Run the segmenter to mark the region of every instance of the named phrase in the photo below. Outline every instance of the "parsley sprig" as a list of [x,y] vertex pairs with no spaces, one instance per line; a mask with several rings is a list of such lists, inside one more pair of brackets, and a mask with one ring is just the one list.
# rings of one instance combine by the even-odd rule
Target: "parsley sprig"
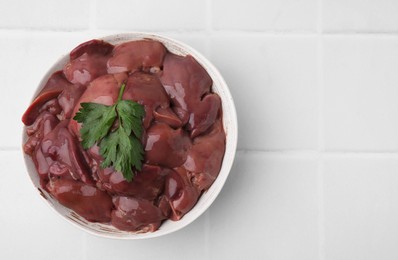
[[[119,95],[116,103],[111,106],[91,102],[81,103],[81,107],[73,119],[82,124],[80,132],[82,140],[81,144],[84,149],[88,149],[97,143],[100,149],[100,153],[104,160],[101,164],[102,168],[113,166],[117,171],[121,172],[126,180],[131,182],[134,176],[133,168],[137,170],[141,170],[144,151],[140,140],[142,133],[142,119],[145,114],[143,106],[131,100],[121,100],[125,89],[125,84],[123,83],[120,88]],[[117,127],[114,127],[116,118],[118,121]]]

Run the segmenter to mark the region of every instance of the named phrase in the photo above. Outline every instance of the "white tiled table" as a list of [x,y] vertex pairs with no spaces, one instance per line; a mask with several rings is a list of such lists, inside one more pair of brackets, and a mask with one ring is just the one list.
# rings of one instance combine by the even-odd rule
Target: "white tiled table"
[[[135,0],[45,1],[0,0],[0,117],[2,121],[0,139],[0,224],[0,259],[290,259],[307,260],[398,259],[398,0],[273,0],[141,1]],[[228,83],[235,100],[239,120],[240,134],[236,161],[223,190],[209,210],[196,221],[184,229],[168,236],[142,241],[113,241],[86,234],[60,218],[39,198],[26,173],[20,149],[21,117],[40,78],[58,57],[83,41],[109,34],[128,31],[153,31],[184,41],[199,50],[218,67]]]

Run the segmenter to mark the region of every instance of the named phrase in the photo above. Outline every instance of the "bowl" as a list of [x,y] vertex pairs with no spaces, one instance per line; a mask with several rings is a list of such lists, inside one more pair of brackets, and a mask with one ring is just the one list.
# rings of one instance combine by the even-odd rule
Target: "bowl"
[[[220,192],[229,174],[234,160],[237,144],[237,116],[233,100],[227,85],[220,73],[204,56],[194,49],[183,43],[173,39],[156,34],[142,33],[136,33],[129,33],[112,35],[101,38],[99,38],[112,44],[118,44],[128,41],[144,39],[152,39],[163,43],[170,52],[180,55],[185,55],[189,54],[195,58],[209,74],[213,81],[213,85],[212,90],[219,95],[222,101],[222,113],[224,129],[226,134],[226,148],[220,172],[217,178],[210,188],[204,192],[196,204],[181,220],[177,221],[166,220],[157,231],[149,233],[135,233],[119,230],[112,226],[99,223],[93,223],[89,222],[71,210],[58,203],[49,193],[40,187],[39,178],[32,160],[29,156],[24,153],[26,168],[32,182],[41,198],[61,217],[79,228],[89,233],[102,237],[118,239],[140,239],[157,237],[172,233],[188,225],[200,216],[213,202]],[[39,92],[53,72],[61,69],[69,61],[69,53],[62,56],[48,71],[43,77],[32,97],[32,101]],[[22,139],[23,145],[27,140],[26,130],[24,126]]]

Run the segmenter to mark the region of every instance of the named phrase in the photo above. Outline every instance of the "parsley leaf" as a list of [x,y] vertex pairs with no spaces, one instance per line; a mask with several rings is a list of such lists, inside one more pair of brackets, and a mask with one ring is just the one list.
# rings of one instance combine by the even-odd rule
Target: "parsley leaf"
[[105,160],[102,162],[101,167],[106,168],[113,164],[117,171],[122,172],[125,179],[130,182],[133,177],[132,164],[137,170],[141,170],[141,161],[143,160],[143,156],[144,152],[141,143],[137,138],[127,134],[126,130],[122,127],[119,127],[117,130],[111,133],[102,140],[100,146],[100,153],[104,156]]
[[132,130],[133,130],[135,136],[139,138],[141,138],[142,132],[142,120],[141,120],[144,116],[145,115],[145,111],[142,105],[139,104],[130,100],[121,100],[117,105],[116,109],[117,109],[119,117],[119,120],[126,131],[128,135],[130,135]]
[[84,149],[88,149],[93,146],[96,142],[100,140],[107,135],[113,124],[115,120],[117,115],[115,110],[115,106],[108,106],[100,104],[94,103],[81,103],[81,107],[73,119],[80,123],[84,123],[80,131],[82,141],[81,143]]
[[[82,145],[84,149],[88,149],[97,143],[100,149],[100,153],[105,160],[100,164],[102,168],[113,166],[117,171],[121,172],[126,180],[130,182],[134,176],[133,168],[136,170],[141,170],[144,152],[140,139],[143,131],[142,122],[145,112],[143,106],[133,101],[121,99],[125,88],[125,84],[121,85],[117,102],[112,106],[108,106],[95,103],[81,103],[81,107],[73,119],[82,124],[80,132],[82,140]],[[116,128],[112,129],[116,119],[118,119],[118,123]]]

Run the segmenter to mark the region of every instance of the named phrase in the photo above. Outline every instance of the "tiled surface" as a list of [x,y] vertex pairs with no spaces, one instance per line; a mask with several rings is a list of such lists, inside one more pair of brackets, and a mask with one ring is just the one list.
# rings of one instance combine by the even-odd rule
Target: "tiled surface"
[[212,17],[215,29],[220,30],[226,29],[229,30],[241,30],[258,31],[262,30],[269,31],[316,31],[317,9],[318,0],[278,0],[264,0],[262,1],[256,0],[234,1],[222,0],[211,1],[213,6],[212,13]]
[[132,241],[114,241],[107,239],[95,237],[88,235],[86,245],[87,255],[86,259],[93,260],[122,259],[120,260],[137,259],[209,259],[209,249],[208,237],[209,229],[207,217],[208,212],[201,216],[201,217],[184,229],[169,235],[165,237],[161,237],[148,240]]
[[64,220],[58,217],[56,214],[39,196],[26,173],[21,151],[0,151],[0,167],[1,171],[0,182],[0,202],[1,206],[0,221],[2,224],[0,239],[1,248],[0,253],[0,259],[84,259],[85,249],[84,239],[85,235]]
[[394,36],[380,37],[363,36],[359,37],[340,37],[331,36],[324,38],[324,61],[324,98],[325,145],[327,150],[372,151],[398,151],[398,103],[396,97],[398,97],[398,75],[396,71],[398,67],[398,37]]
[[398,191],[397,187],[398,179],[398,158],[331,158],[325,161],[324,181],[325,233],[325,259],[398,259],[398,250],[396,243],[398,239]]
[[42,77],[57,59],[63,54],[67,52],[81,42],[90,39],[89,36],[81,34],[55,33],[50,34],[46,33],[29,33],[15,32],[17,33],[0,32],[0,49],[5,50],[0,55],[0,67],[3,75],[0,79],[0,88],[4,91],[0,98],[0,116],[7,122],[7,127],[2,127],[0,138],[0,147],[19,147],[21,136],[21,116],[29,102],[34,92]]
[[172,0],[166,1],[158,0],[146,1],[132,0],[117,0],[113,1],[105,0],[98,0],[96,4],[96,9],[97,25],[99,29],[112,29],[138,31],[147,30],[155,31],[160,30],[197,30],[204,29],[206,24],[206,6],[203,1],[189,0]]
[[240,126],[251,126],[240,128],[239,143],[239,148],[245,149],[268,150],[277,150],[316,149],[317,145],[318,85],[317,78],[317,39],[313,37],[302,37],[282,36],[278,37],[264,36],[230,37],[216,36],[211,38],[211,59],[220,70],[229,85],[234,97],[238,97],[235,101]]
[[30,1],[18,0],[2,0],[0,3],[0,28],[30,29],[37,30],[49,29],[56,30],[79,30],[88,29],[89,25],[89,1],[69,0],[70,1],[52,0],[34,0]]
[[210,231],[209,239],[210,259],[225,259],[232,255],[236,259],[242,259],[246,256],[260,256],[264,259],[318,259],[318,192],[317,187],[318,179],[316,159],[309,158],[297,158],[286,156],[269,156],[257,152],[243,153],[239,152],[236,158],[235,166],[222,192],[210,209]]
[[[4,224],[0,237],[0,259],[157,259],[317,259],[321,260],[348,259],[397,259],[398,226],[397,222],[398,152],[398,73],[397,1],[387,0],[350,1],[314,0],[265,0],[230,1],[220,0],[192,1],[96,1],[5,1],[0,1],[0,89],[0,116],[2,120],[0,140],[0,199],[2,207],[0,221]],[[239,148],[233,169],[219,197],[206,213],[185,229],[165,237],[140,241],[113,241],[87,235],[58,217],[39,197],[27,178],[20,150],[21,116],[43,74],[59,56],[85,40],[113,33],[140,30],[158,32],[190,44],[210,59],[224,75],[235,100],[239,121]]]
[[324,30],[331,32],[368,32],[375,33],[398,32],[398,16],[396,15],[398,11],[398,6],[396,0],[365,0],[367,1],[359,0],[324,0],[322,6]]

